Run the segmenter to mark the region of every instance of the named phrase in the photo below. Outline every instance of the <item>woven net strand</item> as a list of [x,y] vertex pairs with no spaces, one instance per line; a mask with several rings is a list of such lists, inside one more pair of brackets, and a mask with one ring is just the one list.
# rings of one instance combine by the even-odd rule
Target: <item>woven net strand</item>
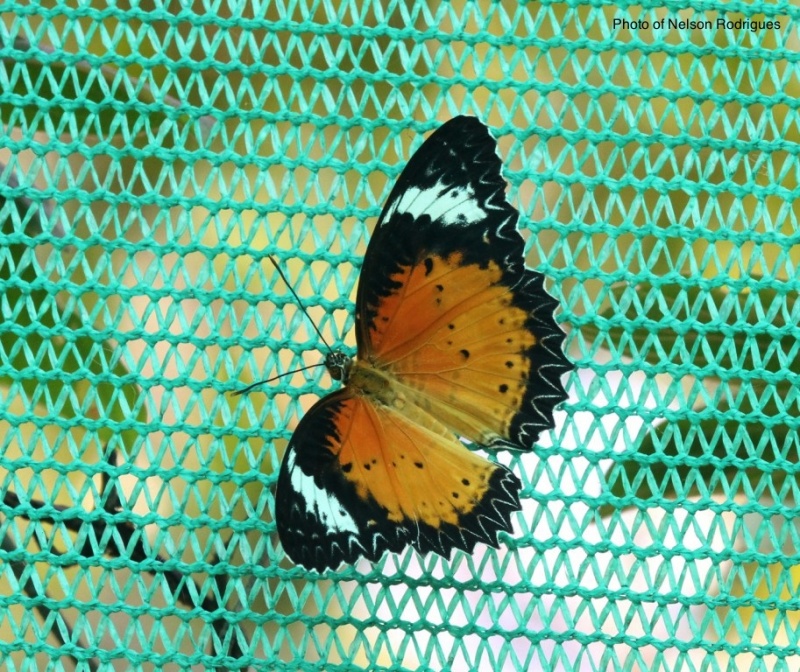
[[[662,5],[600,2],[406,2],[121,0],[115,3],[5,2],[0,23],[0,599],[0,661],[7,670],[373,670],[788,671],[800,669],[798,401],[799,380],[800,12],[796,4],[708,1]],[[479,116],[497,136],[511,203],[520,210],[528,263],[546,274],[576,369],[565,382],[571,397],[556,414],[556,427],[527,454],[496,453],[521,479],[523,508],[500,547],[444,558],[407,552],[317,576],[284,558],[272,517],[277,466],[297,421],[334,384],[321,367],[287,376],[245,396],[230,394],[250,382],[322,361],[323,344],[267,257],[273,255],[328,342],[353,352],[354,290],[369,234],[397,175],[427,134],[458,113]]]

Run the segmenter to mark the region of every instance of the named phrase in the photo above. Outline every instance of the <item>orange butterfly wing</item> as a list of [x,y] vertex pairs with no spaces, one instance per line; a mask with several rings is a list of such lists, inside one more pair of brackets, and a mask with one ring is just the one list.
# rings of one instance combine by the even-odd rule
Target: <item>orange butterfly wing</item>
[[553,428],[553,408],[567,397],[559,378],[573,367],[562,352],[564,335],[552,316],[558,303],[544,290],[544,275],[524,267],[524,242],[516,227],[518,212],[506,201],[500,161],[487,128],[475,118],[459,117],[441,127],[411,159],[390,196],[368,250],[361,273],[357,300],[358,358],[392,372],[399,382],[418,391],[423,399],[454,432],[481,444],[504,444],[528,450],[543,430]]
[[330,370],[345,379],[345,388],[319,401],[299,424],[282,463],[276,496],[276,523],[285,550],[296,562],[320,570],[363,556],[376,561],[384,551],[399,551],[409,544],[421,552],[433,551],[445,556],[454,548],[470,551],[478,541],[496,546],[498,530],[510,531],[510,514],[519,508],[519,480],[507,469],[473,454],[456,438],[457,434],[480,444],[529,449],[542,430],[553,426],[552,411],[566,396],[559,377],[572,367],[561,351],[564,336],[552,317],[556,302],[543,289],[543,276],[524,267],[522,237],[516,229],[517,212],[506,201],[500,161],[487,128],[474,118],[456,117],[436,131],[411,158],[390,195],[366,252],[357,298],[358,359],[352,364],[338,352],[325,359]]
[[519,480],[510,472],[466,450],[442,424],[420,409],[396,409],[345,388],[320,400],[299,423],[281,468],[278,484],[278,527],[284,548],[294,561],[318,571],[363,557],[376,561],[386,551],[398,552],[410,544],[423,553],[432,551],[446,556],[454,548],[470,551],[478,541],[496,546],[496,530],[510,531],[509,514],[518,508]]

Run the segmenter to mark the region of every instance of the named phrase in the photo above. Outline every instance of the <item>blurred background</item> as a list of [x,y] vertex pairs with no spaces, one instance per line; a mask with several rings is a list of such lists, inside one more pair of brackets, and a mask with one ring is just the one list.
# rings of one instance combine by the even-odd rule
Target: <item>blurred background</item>
[[[800,667],[798,597],[798,293],[800,164],[800,11],[796,5],[712,2],[653,5],[606,3],[245,1],[121,2],[14,2],[3,4],[0,40],[0,657],[10,669],[119,669],[788,670]],[[272,520],[275,471],[298,419],[333,384],[323,367],[288,376],[243,397],[230,394],[251,382],[322,361],[318,337],[266,257],[275,256],[325,339],[352,352],[355,285],[368,238],[396,176],[427,134],[458,113],[479,116],[497,137],[512,204],[519,209],[529,264],[546,274],[576,369],[565,382],[571,398],[556,415],[557,427],[527,455],[496,454],[523,479],[523,507],[502,547],[445,559],[408,552],[318,576],[285,560]]]

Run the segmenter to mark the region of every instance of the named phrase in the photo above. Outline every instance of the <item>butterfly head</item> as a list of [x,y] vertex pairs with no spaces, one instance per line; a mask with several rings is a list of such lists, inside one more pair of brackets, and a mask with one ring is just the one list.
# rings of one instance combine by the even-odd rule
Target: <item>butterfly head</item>
[[331,376],[334,380],[346,382],[352,366],[352,358],[340,351],[330,351],[326,356],[325,361],[325,365]]

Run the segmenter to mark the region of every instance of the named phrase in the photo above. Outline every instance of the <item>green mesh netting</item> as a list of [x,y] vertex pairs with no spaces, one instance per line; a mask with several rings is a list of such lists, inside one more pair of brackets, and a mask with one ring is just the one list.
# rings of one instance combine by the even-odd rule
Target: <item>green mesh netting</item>
[[[4,2],[0,32],[0,495],[0,658],[5,669],[634,670],[800,670],[798,399],[800,128],[800,12],[797,5],[725,2],[651,4],[467,2],[189,1],[48,2]],[[295,374],[241,398],[229,393],[254,380],[320,361],[318,339],[265,255],[275,254],[327,340],[351,348],[354,289],[369,232],[402,166],[427,133],[459,112],[477,115],[494,129],[533,265],[548,275],[577,369],[566,382],[571,398],[556,415],[557,427],[527,455],[497,454],[523,480],[523,508],[500,548],[443,558],[407,553],[317,576],[285,560],[271,516],[277,465],[298,418],[332,383],[322,368]]]

